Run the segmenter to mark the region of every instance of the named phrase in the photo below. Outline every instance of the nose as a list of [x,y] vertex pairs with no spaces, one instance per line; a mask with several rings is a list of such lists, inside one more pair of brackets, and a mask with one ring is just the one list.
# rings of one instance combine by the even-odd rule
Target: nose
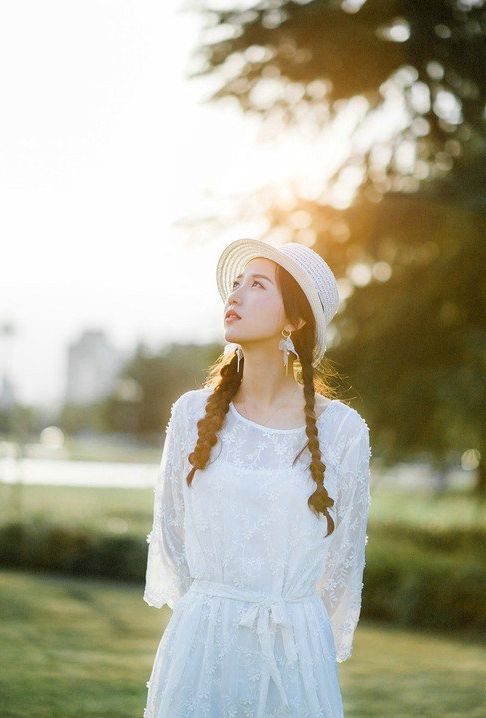
[[233,289],[228,296],[227,301],[227,307],[228,309],[234,304],[239,302],[237,302],[236,293],[238,288]]

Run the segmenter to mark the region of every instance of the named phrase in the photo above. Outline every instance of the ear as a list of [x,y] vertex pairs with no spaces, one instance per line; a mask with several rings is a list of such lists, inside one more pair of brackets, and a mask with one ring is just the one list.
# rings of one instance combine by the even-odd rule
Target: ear
[[293,331],[298,331],[296,330],[302,329],[300,328],[306,324],[306,321],[301,318],[300,318],[297,326],[294,326]]

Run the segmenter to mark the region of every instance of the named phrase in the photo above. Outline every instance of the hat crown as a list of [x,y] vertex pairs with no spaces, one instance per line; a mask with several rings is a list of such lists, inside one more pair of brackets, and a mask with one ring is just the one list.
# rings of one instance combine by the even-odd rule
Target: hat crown
[[332,320],[339,306],[339,295],[335,277],[329,266],[319,254],[305,245],[299,243],[289,242],[279,246],[278,249],[299,264],[309,277],[315,286],[320,300],[327,324]]

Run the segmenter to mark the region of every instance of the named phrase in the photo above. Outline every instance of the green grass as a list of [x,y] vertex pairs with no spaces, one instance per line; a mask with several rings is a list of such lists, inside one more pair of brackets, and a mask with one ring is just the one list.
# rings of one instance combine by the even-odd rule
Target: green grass
[[30,457],[43,457],[47,456],[52,459],[60,458],[79,461],[99,461],[137,463],[160,461],[160,457],[165,429],[161,428],[160,432],[154,434],[152,442],[133,442],[133,437],[129,437],[126,441],[122,438],[115,440],[101,434],[91,437],[76,437],[66,434],[62,450],[50,449],[38,444],[29,444],[27,452]]
[[[0,575],[0,630],[2,718],[141,718],[146,699],[146,687],[159,639],[171,614],[167,607],[159,611],[143,603],[141,587],[99,580],[87,581],[70,577],[2,571]],[[486,647],[477,642],[473,634],[459,633],[445,635],[428,631],[412,631],[361,620],[355,639],[353,657],[339,666],[346,718],[407,718],[418,716],[426,718],[479,718],[485,715],[482,688],[486,681]]]
[[376,491],[372,491],[372,502],[370,510],[370,521],[390,521],[414,526],[444,529],[460,527],[464,528],[469,527],[486,528],[486,513],[484,500],[482,503],[467,490],[457,489],[435,495],[425,491],[421,492],[385,489],[378,486]]
[[478,644],[465,634],[457,634],[455,638],[426,631],[412,631],[362,622],[357,631],[353,656],[348,662],[343,664],[341,681],[344,700],[346,718],[406,718],[418,716],[422,718],[481,718],[484,714],[484,698],[483,687],[486,681],[486,647]]
[[3,508],[1,514],[1,522],[21,519],[25,523],[35,519],[54,523],[61,526],[76,526],[82,528],[87,528],[102,532],[125,533],[137,535],[147,534],[151,528],[154,494],[152,488],[139,489],[95,487],[27,485],[20,487],[20,497],[17,485],[0,483],[0,504]]
[[3,618],[0,629],[0,648],[2,659],[0,690],[2,697],[1,718],[117,718],[141,716],[145,705],[146,688],[157,643],[170,615],[168,607],[158,611],[143,603],[140,588],[103,581],[86,581],[71,578],[2,571],[0,575],[0,609]]

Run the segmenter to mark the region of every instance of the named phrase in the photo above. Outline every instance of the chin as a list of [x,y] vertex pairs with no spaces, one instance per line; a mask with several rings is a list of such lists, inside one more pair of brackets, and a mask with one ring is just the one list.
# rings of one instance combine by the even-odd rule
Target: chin
[[225,340],[231,342],[239,342],[239,340],[236,334],[228,331],[226,331],[225,334]]

